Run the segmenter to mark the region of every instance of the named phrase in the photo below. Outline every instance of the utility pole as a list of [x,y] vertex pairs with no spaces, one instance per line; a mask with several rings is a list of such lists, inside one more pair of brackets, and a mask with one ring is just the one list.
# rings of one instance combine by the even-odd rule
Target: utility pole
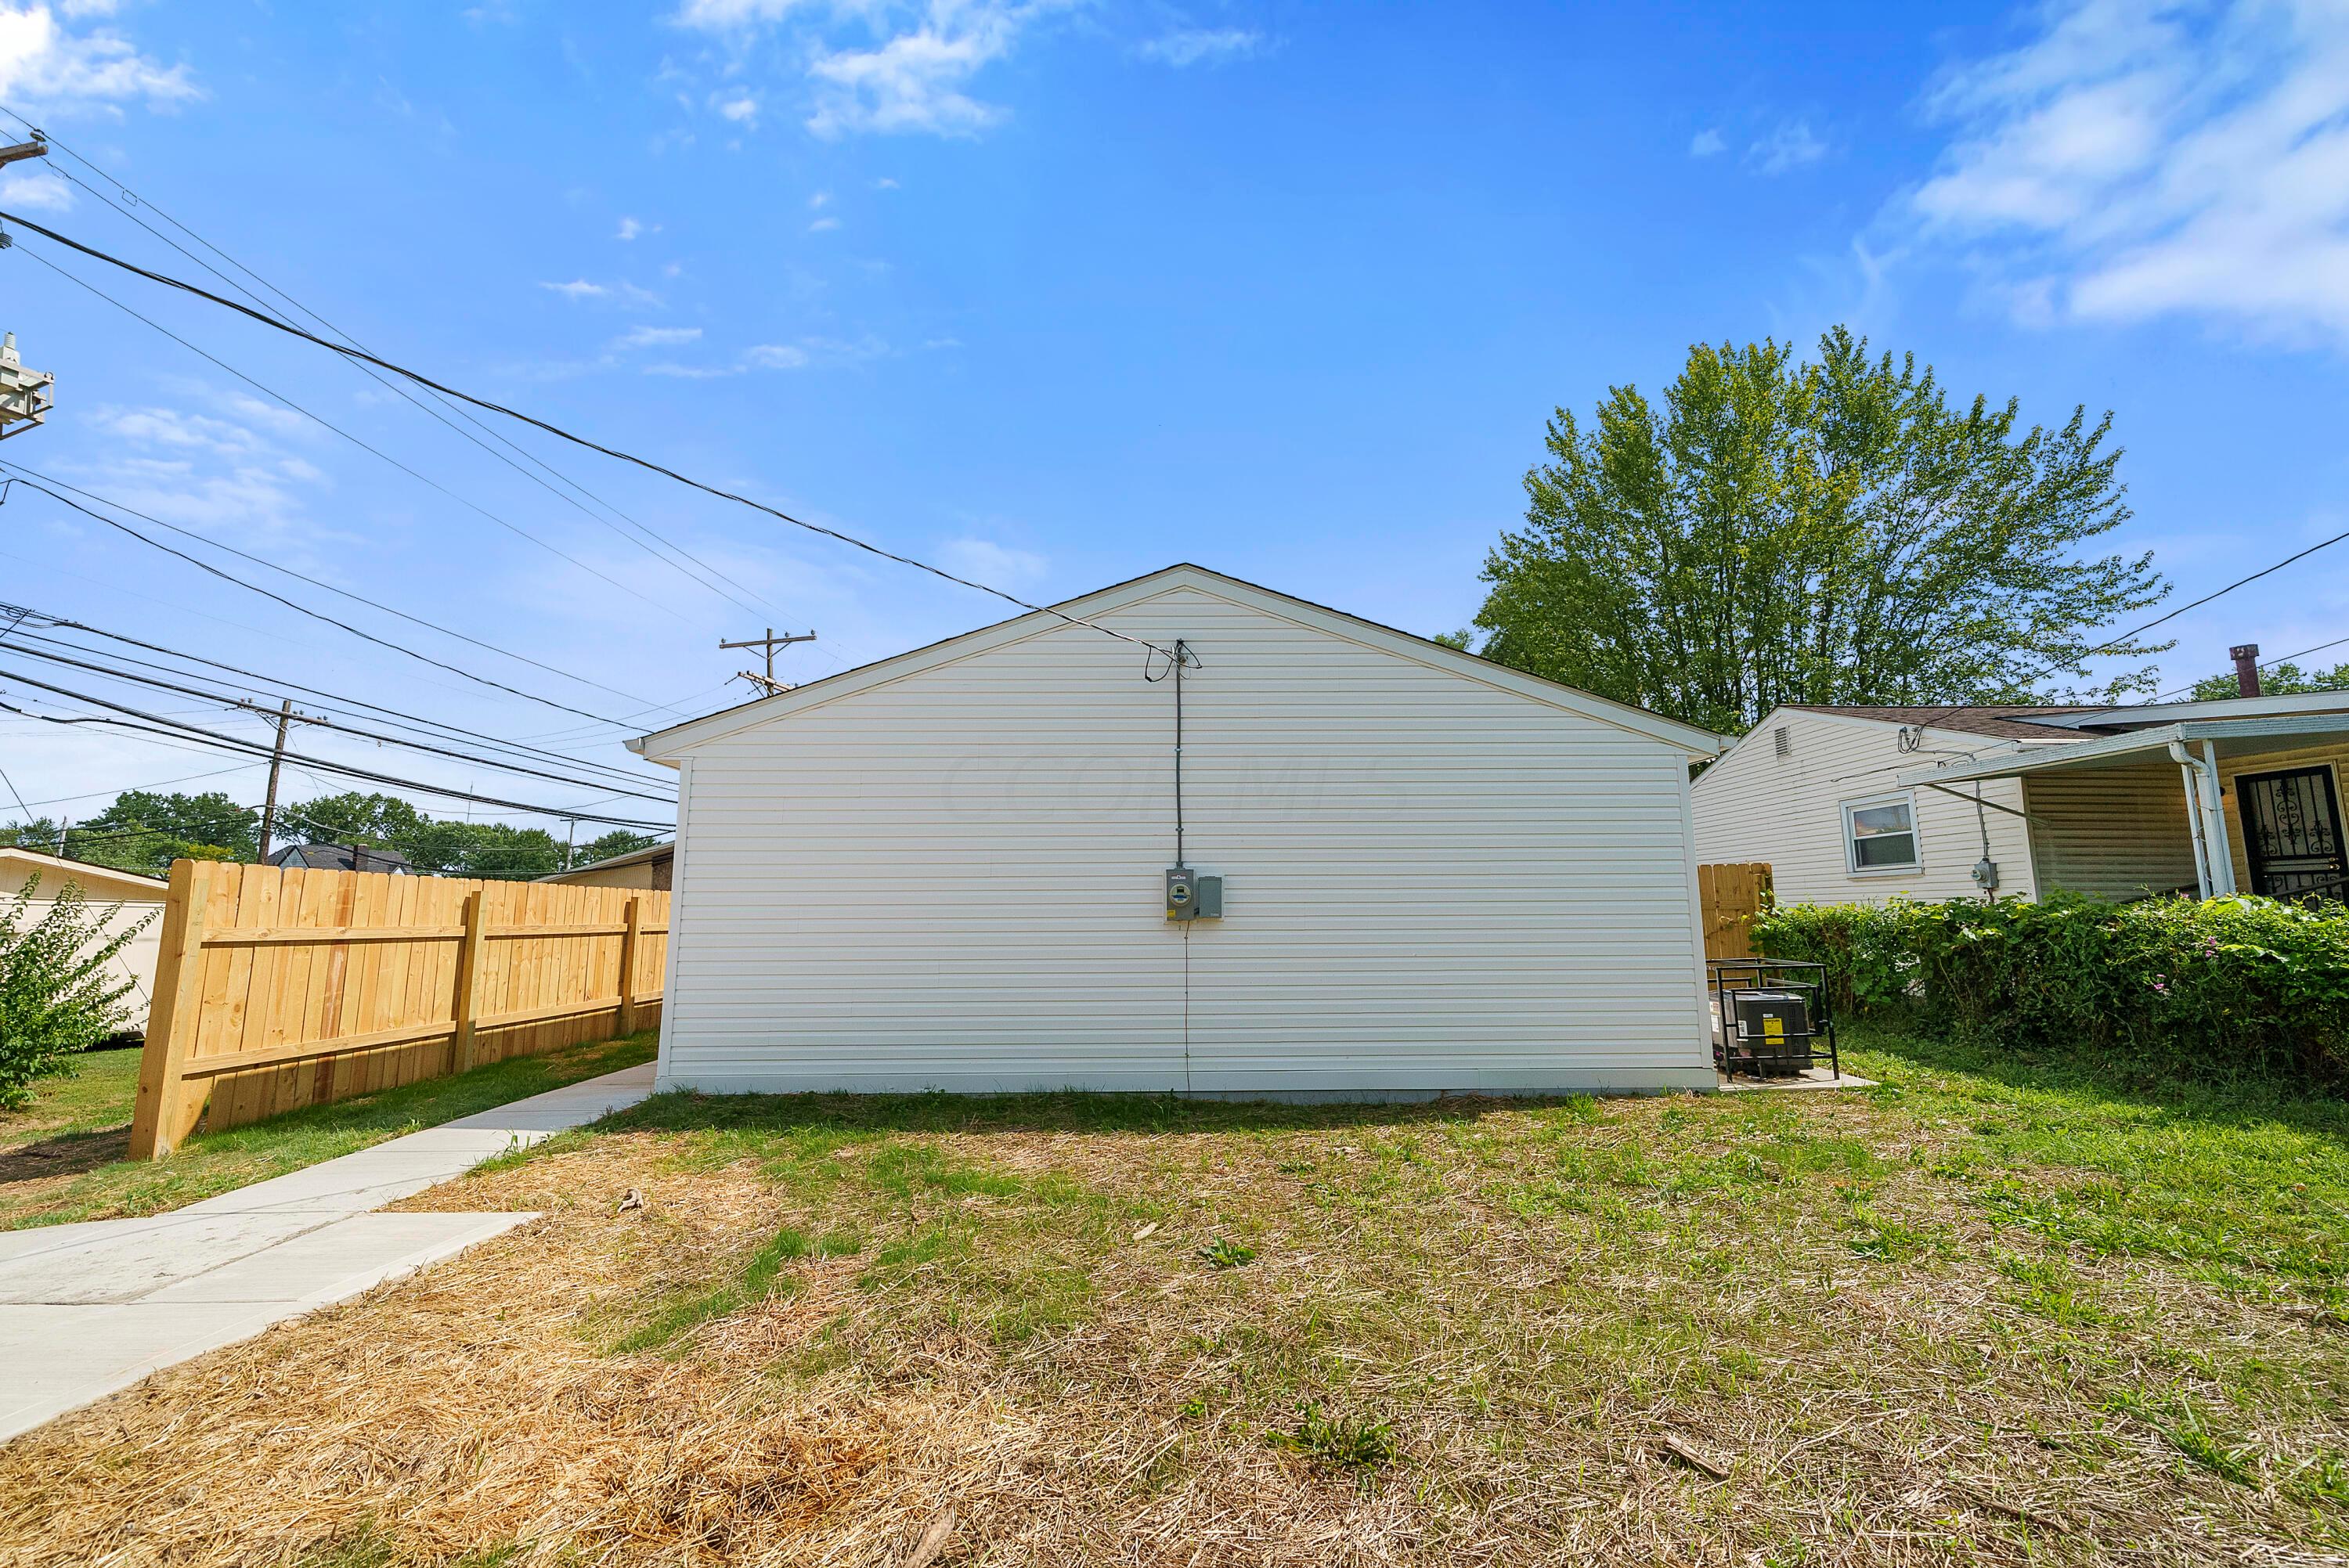
[[284,698],[275,713],[249,702],[238,702],[237,707],[275,718],[275,739],[271,759],[264,804],[259,831],[257,858],[260,863],[268,864],[274,831],[280,777],[289,723],[324,724],[325,719],[297,713],[293,708],[289,698]]
[[763,649],[765,657],[765,672],[763,676],[749,671],[738,672],[737,677],[764,687],[766,695],[776,695],[792,688],[788,684],[778,681],[773,674],[776,649],[793,644],[816,640],[816,634],[812,629],[807,634],[778,636],[771,625],[762,638],[730,642],[720,639],[720,650],[756,648]]
[[576,818],[566,818],[566,837],[564,845],[564,870],[566,873],[573,868],[574,843],[577,821]]

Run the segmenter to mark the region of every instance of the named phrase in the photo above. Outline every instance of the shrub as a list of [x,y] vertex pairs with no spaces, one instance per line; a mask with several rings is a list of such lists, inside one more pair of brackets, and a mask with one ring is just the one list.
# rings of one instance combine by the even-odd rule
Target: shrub
[[37,875],[0,909],[0,1108],[18,1108],[30,1099],[28,1085],[38,1077],[61,1070],[67,1057],[106,1038],[127,1020],[119,1000],[133,988],[129,981],[110,982],[106,967],[147,923],[109,934],[104,929],[114,910],[94,911],[70,881],[35,920]]
[[1881,907],[1796,905],[1764,913],[1754,921],[1754,939],[1766,954],[1825,964],[1834,1002],[1858,1015],[1914,1008],[1937,1026],[2034,1049],[2085,1048],[2107,1058],[2127,1053],[2151,1070],[2200,1076],[2248,1073],[2336,1087],[2349,1080],[2349,912],[2333,904],[2313,908],[2249,896],[2200,901],[2169,898],[2124,905],[2062,894],[2044,903],[1961,901],[1935,904],[1896,902]]

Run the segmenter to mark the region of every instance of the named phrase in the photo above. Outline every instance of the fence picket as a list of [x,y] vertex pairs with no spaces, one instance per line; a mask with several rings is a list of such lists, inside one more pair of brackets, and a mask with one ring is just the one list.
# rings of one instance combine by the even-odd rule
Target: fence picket
[[162,1158],[202,1120],[215,1131],[319,1102],[630,1031],[657,1019],[662,995],[638,976],[665,974],[670,893],[564,884],[539,885],[182,861],[174,864],[165,913],[150,1032],[142,1060],[131,1144],[133,1158]]

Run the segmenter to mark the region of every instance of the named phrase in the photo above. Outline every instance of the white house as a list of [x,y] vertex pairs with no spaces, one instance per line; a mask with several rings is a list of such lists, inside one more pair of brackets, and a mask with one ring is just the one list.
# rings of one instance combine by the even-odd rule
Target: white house
[[[1690,820],[1689,764],[1726,744],[1711,734],[1206,570],[1185,564],[630,742],[680,772],[673,922],[658,1073],[662,1086],[719,1091],[1118,1089],[1246,1097],[1413,1097],[1453,1091],[1651,1090],[1713,1087]],[[1219,917],[1172,919],[1168,872],[1174,867],[1221,879]]]
[[1701,862],[1768,862],[1779,903],[1883,902],[1897,895],[1929,900],[1980,895],[1979,866],[2001,895],[2037,898],[2060,890],[2122,900],[2179,892],[2342,899],[2349,891],[2337,773],[2349,756],[2349,693],[2323,693],[2116,707],[1779,707],[1700,777],[1693,791],[1697,850]]

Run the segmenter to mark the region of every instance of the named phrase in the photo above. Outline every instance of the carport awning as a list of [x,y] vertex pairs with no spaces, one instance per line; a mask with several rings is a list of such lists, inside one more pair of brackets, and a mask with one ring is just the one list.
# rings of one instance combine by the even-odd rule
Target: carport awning
[[2314,744],[2349,733],[2349,712],[2266,717],[2175,722],[2064,745],[2039,746],[1940,766],[1920,768],[1898,776],[1903,787],[2018,777],[2054,770],[2086,769],[2168,758],[2172,743],[2184,742],[2199,750],[2207,741],[2221,758],[2289,749],[2297,739]]

